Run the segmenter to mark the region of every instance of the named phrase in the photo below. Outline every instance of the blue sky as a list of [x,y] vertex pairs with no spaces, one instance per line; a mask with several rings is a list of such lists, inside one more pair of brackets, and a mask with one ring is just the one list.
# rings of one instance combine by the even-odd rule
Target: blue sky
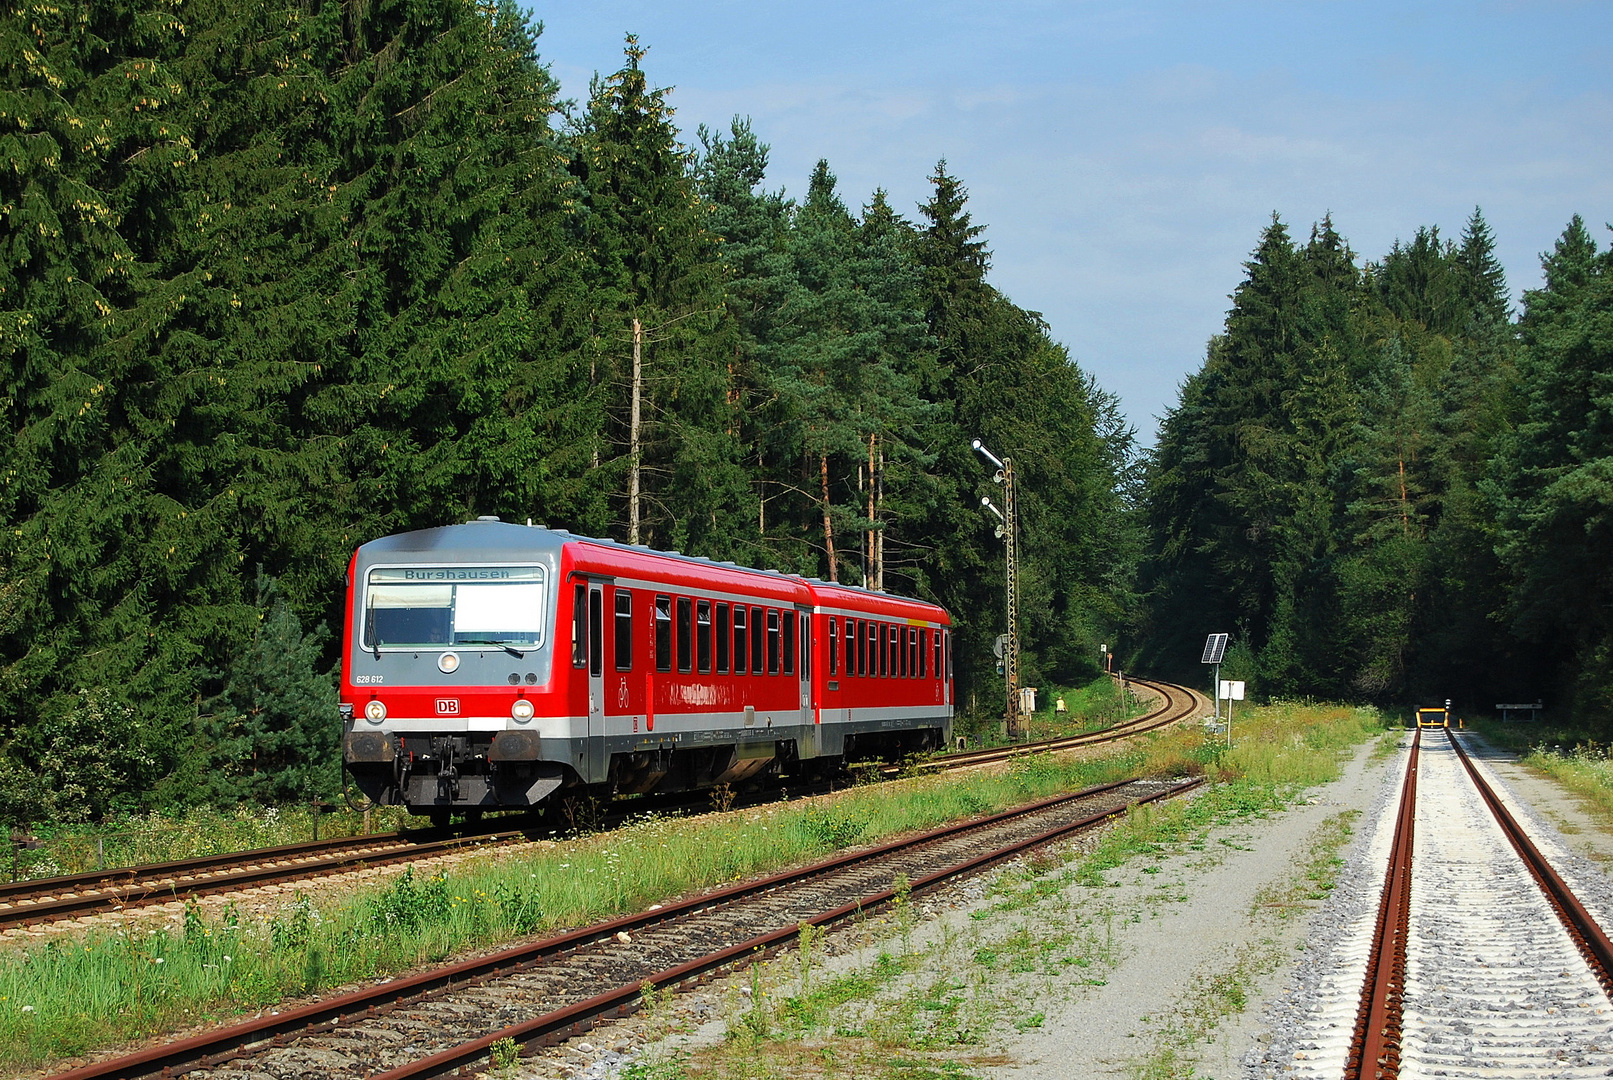
[[814,161],[827,158],[852,206],[881,186],[910,218],[929,191],[925,179],[941,156],[968,187],[975,220],[987,226],[995,283],[1018,304],[1042,312],[1077,361],[1115,394],[1146,441],[1221,323],[1248,254],[1274,209],[1301,235],[1328,210],[1357,253],[1373,259],[1426,223],[1456,237],[1475,204],[1491,222],[1515,295],[1539,282],[1539,260],[1574,212],[1584,215],[1605,247],[1613,204],[1613,3],[1193,2],[1130,4],[1011,0],[797,3],[592,0],[533,8],[545,28],[538,48],[570,98],[585,99],[591,73],[618,69],[624,32],[633,31],[650,50],[644,66],[654,83],[675,88],[671,99],[689,141],[698,123],[724,127],[735,114],[748,116],[773,153],[767,186],[801,195]]

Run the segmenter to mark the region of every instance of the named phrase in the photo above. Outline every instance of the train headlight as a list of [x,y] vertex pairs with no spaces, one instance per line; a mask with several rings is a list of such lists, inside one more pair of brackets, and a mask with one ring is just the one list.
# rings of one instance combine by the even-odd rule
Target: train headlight
[[385,720],[387,713],[384,703],[377,699],[372,699],[366,704],[364,712],[367,720],[373,723],[379,723]]
[[437,665],[440,671],[446,674],[450,674],[457,670],[460,663],[460,658],[455,652],[444,652],[438,658]]
[[535,709],[533,702],[524,698],[519,698],[512,704],[511,714],[514,720],[523,723],[530,721],[534,717]]

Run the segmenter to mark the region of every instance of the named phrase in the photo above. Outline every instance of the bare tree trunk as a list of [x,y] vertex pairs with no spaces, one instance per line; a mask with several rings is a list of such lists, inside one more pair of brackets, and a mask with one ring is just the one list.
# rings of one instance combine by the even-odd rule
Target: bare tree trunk
[[1403,529],[1403,534],[1409,537],[1409,517],[1407,507],[1407,494],[1404,458],[1400,457],[1399,462],[1399,488]]
[[[865,585],[870,580],[871,554],[867,542],[868,537],[866,533],[861,537],[862,549],[861,553],[862,563],[862,581]],[[858,502],[861,503],[865,480],[863,466],[859,463],[857,470],[857,482]]]
[[[876,557],[876,591],[885,592],[885,555],[884,532],[882,528],[875,531]],[[882,508],[883,498],[883,474],[884,466],[883,453],[880,452],[874,486],[876,514]]]
[[633,338],[630,425],[629,527],[628,542],[635,545],[640,543],[640,465],[641,459],[640,440],[642,374],[642,360],[641,351],[643,334],[641,321],[635,317],[632,321]]
[[838,582],[836,558],[832,525],[828,467],[826,453],[820,453],[820,475],[822,490],[822,513],[825,541],[828,558],[828,577],[831,582]]
[[867,563],[865,569],[864,587],[877,588],[874,583],[877,576],[877,556],[875,521],[875,447],[876,435],[871,432],[869,442],[867,505],[869,525],[866,538]]

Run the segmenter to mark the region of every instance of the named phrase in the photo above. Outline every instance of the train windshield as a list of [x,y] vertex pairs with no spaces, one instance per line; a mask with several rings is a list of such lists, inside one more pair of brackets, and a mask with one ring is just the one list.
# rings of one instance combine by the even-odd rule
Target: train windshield
[[546,605],[546,575],[543,566],[482,566],[468,567],[375,568],[369,572],[366,590],[363,644],[365,648],[409,648],[480,644],[523,649],[542,647]]

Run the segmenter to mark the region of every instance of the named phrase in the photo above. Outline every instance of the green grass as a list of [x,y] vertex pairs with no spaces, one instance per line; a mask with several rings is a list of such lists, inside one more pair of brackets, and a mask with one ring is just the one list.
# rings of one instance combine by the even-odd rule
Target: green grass
[[[1102,729],[1147,712],[1151,706],[1130,691],[1123,700],[1117,681],[1107,676],[1101,676],[1085,684],[1073,687],[1052,686],[1039,688],[1036,712],[1027,717],[1027,733],[1020,738],[1042,739],[1082,734]],[[959,734],[968,734],[973,746],[999,745],[1007,742],[997,732],[1001,714],[999,709],[997,719],[975,720],[960,724]],[[1059,715],[1055,710],[1055,701],[1063,696],[1067,711]]]
[[[178,812],[120,816],[101,823],[64,824],[36,827],[35,834],[43,846],[17,853],[20,878],[41,878],[108,868],[179,860],[303,842],[313,838],[314,816],[311,807],[274,808],[241,807],[229,811],[200,807]],[[319,837],[326,838],[362,835],[365,816],[343,806],[338,812],[319,816]],[[369,831],[382,833],[423,824],[423,820],[410,817],[402,807],[383,807],[371,811]]]
[[445,959],[454,953],[642,909],[654,902],[822,856],[834,850],[1017,805],[1032,799],[1153,769],[1173,769],[1175,757],[1136,751],[1095,762],[1026,761],[1000,774],[914,779],[848,790],[833,798],[695,819],[645,819],[618,830],[469,864],[446,876],[418,877],[406,871],[380,890],[338,901],[298,900],[267,920],[234,911],[212,919],[197,912],[164,928],[63,938],[0,957],[0,1064],[20,1068],[196,1022],[221,1019],[302,994]]

